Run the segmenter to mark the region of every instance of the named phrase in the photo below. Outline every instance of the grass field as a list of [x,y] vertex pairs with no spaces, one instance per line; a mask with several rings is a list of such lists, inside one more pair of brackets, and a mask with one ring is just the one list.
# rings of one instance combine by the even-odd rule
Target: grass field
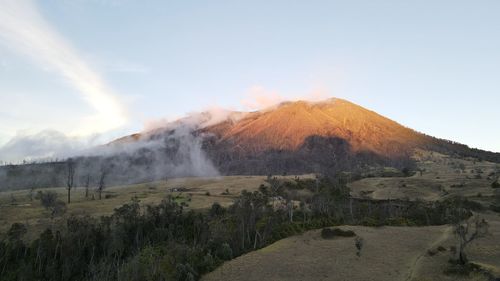
[[[258,251],[247,254],[229,262],[203,278],[204,281],[219,280],[236,280],[241,281],[264,280],[386,280],[421,281],[488,280],[484,275],[474,274],[468,277],[444,274],[451,256],[450,247],[457,245],[451,226],[427,227],[389,227],[373,228],[354,226],[346,226],[342,228],[353,230],[364,239],[365,245],[359,258],[355,254],[354,238],[339,238],[332,240],[325,240],[321,238],[319,229],[282,240]],[[406,198],[433,201],[456,195],[463,196],[488,205],[493,195],[492,183],[499,170],[498,164],[470,159],[458,159],[436,153],[422,152],[417,153],[418,167],[421,171],[410,177],[378,177],[366,178],[349,184],[352,196],[376,199],[401,199]],[[482,213],[477,215],[485,218],[490,225],[489,235],[474,242],[467,251],[470,260],[489,270],[496,276],[500,276],[500,215],[496,213]],[[438,246],[444,247],[447,251],[437,251]]]
[[[465,277],[444,274],[450,254],[450,246],[455,245],[451,226],[412,227],[385,227],[375,228],[356,226],[345,226],[341,229],[352,230],[365,241],[360,258],[356,254],[354,238],[336,238],[332,240],[326,240],[321,237],[319,230],[310,231],[300,235],[281,240],[265,248],[245,255],[228,262],[203,278],[204,281],[227,280],[237,281],[286,280],[314,281],[318,280],[383,281],[421,281],[488,280],[483,276],[478,274]],[[481,265],[499,275],[500,259],[500,251],[498,241],[500,241],[500,216],[491,214],[486,217],[490,224],[490,236],[479,240],[471,245],[469,253],[471,261]],[[441,246],[447,250],[441,252],[436,249]],[[429,250],[436,254],[430,255]]]
[[[5,234],[13,222],[25,223],[28,228],[27,238],[30,239],[37,236],[39,232],[48,226],[56,227],[59,222],[72,215],[84,215],[99,216],[111,214],[114,209],[130,201],[133,197],[137,197],[142,205],[155,204],[160,202],[168,195],[174,196],[179,203],[185,202],[190,209],[200,209],[209,208],[215,201],[224,206],[229,206],[244,188],[249,191],[257,190],[261,184],[266,184],[264,176],[226,176],[214,178],[179,178],[166,181],[124,186],[117,186],[106,188],[102,195],[102,200],[92,200],[92,196],[97,197],[93,190],[88,198],[84,198],[85,190],[81,187],[74,188],[71,195],[72,200],[71,204],[67,205],[68,209],[65,215],[51,219],[49,211],[45,210],[37,199],[30,201],[28,190],[0,192],[0,235]],[[58,188],[39,189],[43,191],[56,191],[60,200],[66,201],[67,191],[63,186]],[[185,188],[183,192],[170,192],[174,188]],[[313,175],[305,175],[301,177],[310,177]],[[293,178],[293,176],[280,178]]]
[[436,153],[420,151],[416,155],[418,162],[418,167],[423,173],[418,172],[410,177],[377,177],[367,178],[354,182],[349,185],[351,189],[351,194],[356,197],[363,197],[375,199],[401,199],[406,198],[433,201],[456,195],[473,198],[479,201],[484,200],[488,197],[493,195],[493,190],[490,185],[494,180],[494,174],[500,175],[500,165],[485,161],[476,161],[472,159],[459,159]]
[[277,242],[261,250],[247,254],[229,262],[203,278],[204,281],[221,280],[255,281],[266,280],[370,280],[374,281],[397,280],[405,280],[412,270],[416,259],[437,241],[446,236],[449,231],[448,227],[421,227],[417,228],[389,227],[375,228],[352,226],[341,227],[351,230],[364,239],[364,245],[359,258],[356,254],[354,238],[338,238],[331,240],[322,239],[319,230],[311,231],[298,236],[288,238]]

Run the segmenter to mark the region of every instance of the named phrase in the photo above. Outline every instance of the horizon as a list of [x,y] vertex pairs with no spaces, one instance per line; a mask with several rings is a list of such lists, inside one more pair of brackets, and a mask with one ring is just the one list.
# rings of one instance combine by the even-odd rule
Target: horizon
[[[6,153],[5,144],[21,140],[32,146],[42,143],[40,149],[74,149],[78,147],[96,145],[143,130],[154,123],[172,121],[190,114],[213,108],[241,111],[256,111],[285,101],[301,99],[317,101],[335,97],[352,102],[424,134],[465,144],[474,148],[500,152],[500,132],[494,129],[500,114],[496,107],[500,101],[500,85],[497,78],[500,73],[500,38],[495,36],[500,20],[492,7],[500,7],[500,2],[488,1],[473,4],[466,1],[403,3],[396,1],[319,1],[289,4],[285,1],[259,1],[247,4],[220,1],[195,5],[168,1],[145,4],[134,0],[99,1],[20,1],[0,0],[0,105],[0,151]],[[31,156],[27,153],[41,154],[45,152],[34,149],[30,151],[19,151],[17,162]]]

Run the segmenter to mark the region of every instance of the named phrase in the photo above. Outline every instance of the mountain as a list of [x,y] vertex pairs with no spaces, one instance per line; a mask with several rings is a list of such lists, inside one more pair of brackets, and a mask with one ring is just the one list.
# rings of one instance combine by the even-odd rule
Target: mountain
[[397,156],[405,153],[409,150],[425,142],[426,137],[374,112],[342,99],[330,99],[323,102],[313,103],[302,101],[284,103],[271,110],[250,113],[244,118],[236,122],[228,121],[206,128],[206,131],[215,134],[220,142],[227,143],[234,149],[246,154],[261,153],[270,150],[276,150],[295,151],[300,149],[310,137],[335,138],[344,140],[348,143],[352,152],[370,152],[387,156]]
[[368,165],[394,166],[398,168],[411,167],[413,163],[411,157],[416,149],[430,150],[459,156],[484,158],[493,161],[500,161],[500,154],[471,149],[464,145],[431,137],[415,131],[376,113],[343,99],[332,98],[321,102],[308,102],[304,101],[286,102],[264,110],[246,113],[238,112],[225,112],[226,118],[214,117],[212,113],[206,112],[179,120],[163,128],[126,138],[126,141],[160,139],[171,134],[188,123],[194,134],[202,139],[202,149],[222,174],[250,174],[327,172],[360,169]]
[[[412,158],[416,149],[434,151],[457,157],[472,157],[500,163],[500,154],[471,148],[465,145],[432,137],[415,131],[376,113],[345,100],[334,98],[319,102],[308,102],[304,101],[286,102],[270,108],[253,112],[239,112],[218,110],[196,113],[154,129],[120,138],[106,145],[98,147],[92,154],[75,158],[77,179],[84,181],[90,177],[95,181],[105,174],[107,184],[120,184],[144,182],[172,177],[256,174],[265,175],[272,174],[335,173],[341,171],[361,172],[368,167],[379,167],[412,168],[415,164]],[[34,185],[38,187],[64,185],[64,162],[0,167],[0,188],[19,188]]]

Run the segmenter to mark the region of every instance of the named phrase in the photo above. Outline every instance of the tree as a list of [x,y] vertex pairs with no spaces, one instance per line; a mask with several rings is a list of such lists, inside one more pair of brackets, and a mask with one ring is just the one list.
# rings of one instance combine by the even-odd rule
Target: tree
[[89,193],[90,181],[91,180],[90,175],[87,175],[85,183],[85,198],[88,198]]
[[45,192],[39,191],[38,195],[40,199],[41,205],[47,209],[48,209],[54,205],[57,199],[57,193],[56,193],[52,191]]
[[98,187],[97,191],[98,189],[99,200],[103,199],[102,198],[102,193],[105,187],[105,183],[106,171],[102,170],[99,179]]
[[38,194],[39,197],[42,205],[43,206],[48,210],[51,212],[51,216],[52,218],[57,215],[62,215],[66,210],[66,204],[62,201],[57,199],[58,196],[56,192],[51,191],[45,192],[45,193],[40,191]]
[[464,265],[468,263],[468,260],[465,251],[468,245],[475,240],[479,238],[485,237],[488,233],[489,224],[483,219],[477,217],[475,218],[468,219],[463,222],[459,222],[455,224],[454,228],[454,232],[457,238],[458,242],[458,260],[459,264]]
[[28,194],[28,197],[31,203],[33,200],[33,196],[34,198],[35,192],[34,194],[35,188],[33,187],[31,187]]
[[361,255],[361,251],[364,245],[364,239],[358,236],[355,239],[355,246],[357,250],[356,254],[359,258]]
[[24,224],[20,223],[13,223],[7,234],[9,241],[20,241],[22,238],[27,232],[26,226]]
[[73,160],[70,157],[67,161],[67,192],[68,190],[67,197],[67,201],[69,205],[71,202],[71,190],[73,187],[74,183],[74,179],[75,169]]

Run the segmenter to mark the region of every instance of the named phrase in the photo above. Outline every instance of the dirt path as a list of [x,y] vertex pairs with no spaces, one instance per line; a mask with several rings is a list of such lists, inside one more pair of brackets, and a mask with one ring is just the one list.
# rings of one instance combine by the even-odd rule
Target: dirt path
[[415,274],[421,267],[421,262],[423,258],[427,255],[427,250],[432,249],[434,249],[441,245],[450,239],[452,234],[452,228],[453,227],[449,226],[448,227],[444,229],[442,235],[436,240],[429,245],[428,248],[424,249],[423,248],[424,252],[420,254],[420,255],[416,257],[408,271],[407,276],[404,280],[407,281],[411,281],[415,278]]

